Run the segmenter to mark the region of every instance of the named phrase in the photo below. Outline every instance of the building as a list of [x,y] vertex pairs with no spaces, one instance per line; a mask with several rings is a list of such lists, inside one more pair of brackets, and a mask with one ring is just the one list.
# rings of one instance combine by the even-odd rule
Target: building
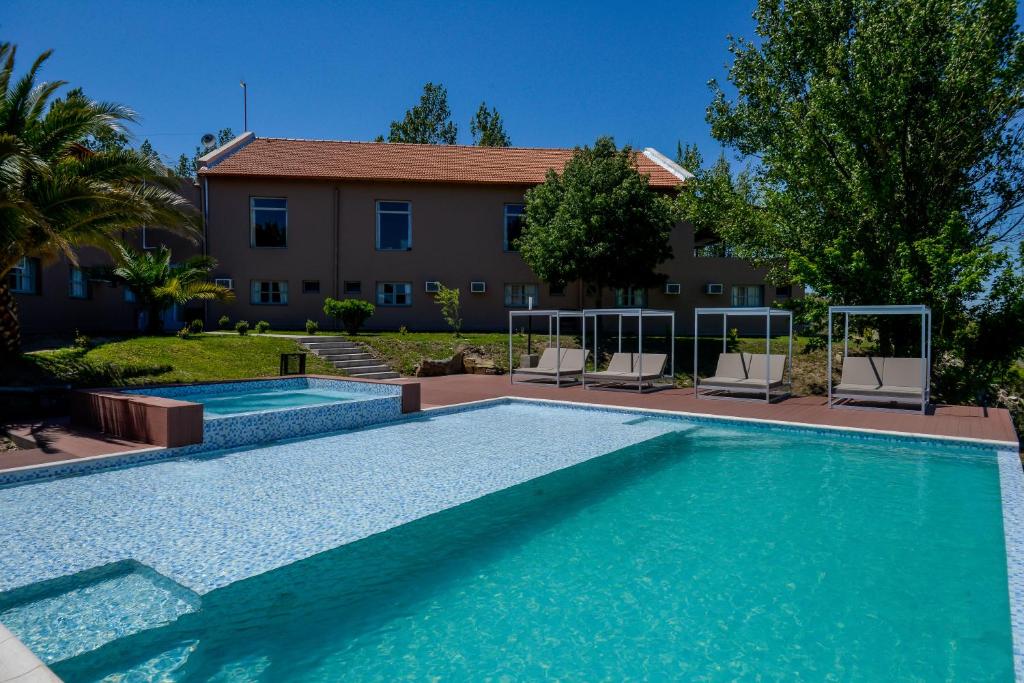
[[[560,288],[538,281],[511,244],[521,228],[524,191],[543,181],[548,169],[560,170],[573,153],[571,149],[499,148],[260,138],[249,132],[202,158],[199,179],[207,250],[220,262],[216,277],[236,290],[236,301],[208,305],[207,327],[223,315],[253,323],[262,319],[279,328],[301,328],[307,318],[329,327],[322,310],[324,297],[367,299],[378,307],[368,328],[426,330],[446,328],[431,291],[439,283],[460,289],[465,330],[498,330],[508,325],[508,310],[527,307],[531,298],[536,308],[580,308],[584,302],[578,282]],[[608,292],[604,305],[667,307],[679,313],[678,332],[691,331],[694,306],[760,306],[793,295],[792,290],[765,285],[765,272],[729,255],[722,245],[701,240],[686,223],[678,225],[671,240],[675,258],[661,267],[669,282],[659,290]],[[638,155],[638,170],[649,175],[652,188],[669,192],[681,186],[691,174],[650,147]]]

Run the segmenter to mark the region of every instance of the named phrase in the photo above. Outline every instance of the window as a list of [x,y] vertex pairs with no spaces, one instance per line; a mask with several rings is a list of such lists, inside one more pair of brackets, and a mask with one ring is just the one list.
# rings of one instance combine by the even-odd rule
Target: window
[[251,303],[261,305],[287,305],[288,301],[288,285],[287,281],[258,281],[254,280],[251,284]]
[[84,299],[88,297],[88,281],[82,268],[72,266],[70,269],[69,280],[69,295],[71,298]]
[[615,299],[617,307],[623,307],[640,308],[645,307],[647,302],[645,289],[629,287],[630,288],[619,288],[615,289]]
[[732,247],[723,242],[714,242],[712,243],[695,246],[694,251],[694,257],[701,258],[717,257],[721,258],[734,256],[734,251]]
[[761,285],[734,285],[731,289],[731,305],[734,307],[759,307],[763,306],[764,296],[764,287]]
[[565,284],[553,284],[549,284],[549,296],[565,296]]
[[250,199],[251,205],[251,246],[259,248],[283,248],[287,246],[287,198],[266,198],[254,197]]
[[134,291],[129,287],[125,285],[123,295],[123,300],[128,303],[134,303],[137,301],[137,297]]
[[27,257],[23,257],[8,274],[8,285],[11,291],[15,293],[32,294],[38,293],[38,282],[37,280],[39,263],[37,259]]
[[309,293],[320,293],[320,280],[302,280],[302,291],[304,294]]
[[378,250],[410,250],[412,245],[411,240],[411,202],[377,201],[377,242],[376,246]]
[[506,307],[519,308],[524,308],[528,307],[531,297],[535,306],[538,302],[538,286],[535,284],[526,284],[514,283],[512,284],[506,284],[504,288],[504,304]]
[[377,304],[381,306],[411,306],[411,300],[412,284],[407,282],[382,282],[377,284]]
[[346,296],[357,296],[361,295],[361,281],[344,281],[343,286],[343,291]]
[[791,284],[786,286],[776,287],[775,292],[777,298],[790,298],[792,295],[792,288]]
[[521,235],[525,216],[525,205],[521,204],[506,204],[504,208],[504,251],[519,251],[515,243]]

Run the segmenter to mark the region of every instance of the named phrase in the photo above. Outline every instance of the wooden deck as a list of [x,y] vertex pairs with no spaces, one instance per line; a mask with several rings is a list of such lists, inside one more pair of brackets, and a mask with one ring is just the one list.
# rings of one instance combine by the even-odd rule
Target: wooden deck
[[911,410],[887,411],[841,408],[828,409],[826,398],[821,396],[794,397],[772,404],[759,401],[696,399],[692,389],[671,389],[646,394],[618,391],[586,390],[579,386],[561,387],[517,383],[512,385],[507,376],[454,375],[442,377],[420,379],[423,407],[441,406],[505,396],[513,396],[706,414],[735,417],[774,420],[815,425],[822,425],[1011,442],[1019,442],[1006,409],[939,405],[927,416]]

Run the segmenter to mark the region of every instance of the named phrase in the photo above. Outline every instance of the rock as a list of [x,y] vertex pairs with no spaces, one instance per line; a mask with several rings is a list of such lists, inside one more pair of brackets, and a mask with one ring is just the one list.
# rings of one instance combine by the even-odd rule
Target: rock
[[464,351],[458,350],[451,358],[442,360],[428,359],[423,359],[416,367],[413,374],[418,377],[431,377],[462,373],[464,365]]
[[465,373],[470,374],[482,374],[491,375],[498,374],[498,370],[493,360],[486,358],[477,354],[467,354],[463,359],[463,368]]

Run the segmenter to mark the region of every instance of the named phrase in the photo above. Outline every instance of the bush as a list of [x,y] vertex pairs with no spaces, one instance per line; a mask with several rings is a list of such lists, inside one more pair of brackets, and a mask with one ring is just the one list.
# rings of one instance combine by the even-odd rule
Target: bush
[[462,323],[460,301],[460,290],[457,288],[450,288],[440,285],[434,302],[441,307],[442,316],[445,321],[452,329],[455,337],[461,337],[461,327]]
[[235,325],[235,329],[238,334],[244,336],[248,333],[249,327],[248,321],[240,320]]
[[367,301],[359,299],[350,299],[338,300],[328,297],[325,301],[323,309],[328,316],[340,320],[348,334],[355,335],[368,318],[375,313],[375,306]]
[[185,326],[176,332],[177,337],[181,339],[185,339],[189,338],[190,334],[190,326]]
[[219,327],[223,330],[227,330],[230,329],[230,324],[231,322],[229,316],[224,315],[219,318],[218,323]]
[[204,324],[202,320],[197,318],[190,321],[188,325],[188,330],[193,334],[199,334],[203,332],[204,328]]
[[306,333],[309,335],[314,335],[318,332],[319,328],[318,324],[315,320],[307,319],[305,326]]
[[74,347],[84,350],[90,349],[93,345],[92,341],[90,337],[80,332],[76,329],[73,343]]
[[254,328],[255,332],[260,334],[265,333],[269,331],[271,327],[269,322],[261,320],[257,322]]

